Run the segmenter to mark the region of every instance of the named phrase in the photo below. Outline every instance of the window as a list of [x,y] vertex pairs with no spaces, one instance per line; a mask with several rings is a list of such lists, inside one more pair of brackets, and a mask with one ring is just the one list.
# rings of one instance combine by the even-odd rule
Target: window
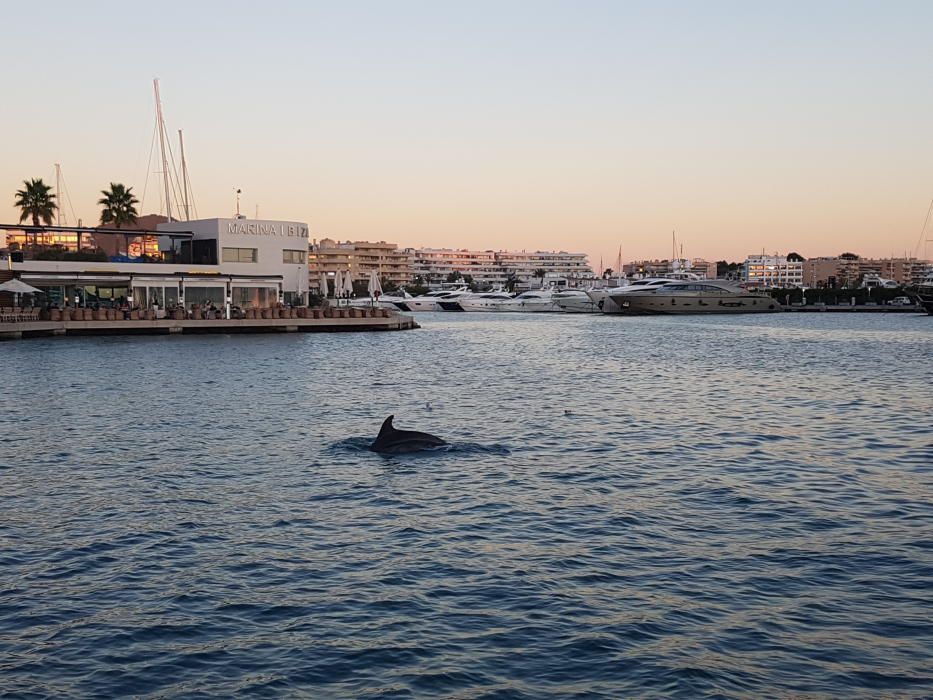
[[230,248],[224,247],[222,251],[222,261],[225,263],[253,263],[257,262],[257,249],[253,248]]
[[302,250],[293,250],[285,249],[283,252],[283,263],[290,264],[304,264],[306,261],[306,252]]
[[224,289],[221,287],[196,287],[192,286],[185,288],[185,299],[186,305],[190,308],[196,304],[202,306],[213,303],[217,306],[224,306]]

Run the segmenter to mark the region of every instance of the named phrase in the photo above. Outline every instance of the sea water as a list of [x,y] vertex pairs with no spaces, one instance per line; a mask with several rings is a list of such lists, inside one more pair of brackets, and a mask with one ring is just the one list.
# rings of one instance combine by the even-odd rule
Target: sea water
[[[382,333],[38,339],[0,344],[4,383],[0,423],[0,694],[29,697],[150,696],[410,698],[929,696],[933,693],[933,393],[933,318],[917,315],[793,314],[713,318],[635,318],[539,314],[498,316],[478,314],[418,314],[421,331]],[[452,443],[441,451],[386,457],[365,450],[389,413],[398,427],[432,432]]]

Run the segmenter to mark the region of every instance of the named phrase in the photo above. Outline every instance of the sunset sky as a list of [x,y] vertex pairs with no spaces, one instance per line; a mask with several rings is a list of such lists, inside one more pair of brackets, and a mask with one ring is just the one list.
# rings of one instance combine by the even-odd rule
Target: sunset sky
[[[687,256],[737,260],[761,250],[830,256],[846,250],[879,257],[915,251],[933,190],[933,2],[509,2],[297,2],[9,3],[2,8],[0,184],[0,222],[17,221],[13,197],[24,178],[41,177],[54,184],[54,162],[61,162],[77,218],[96,224],[98,191],[113,181],[131,185],[144,202],[141,214],[159,211],[158,181],[146,172],[155,120],[151,80],[159,76],[168,128],[183,130],[199,216],[231,216],[240,187],[245,214],[309,222],[312,237],[395,241],[403,246],[581,250],[610,267],[621,244],[624,259],[668,257],[674,228]],[[933,255],[933,242],[918,251]]]

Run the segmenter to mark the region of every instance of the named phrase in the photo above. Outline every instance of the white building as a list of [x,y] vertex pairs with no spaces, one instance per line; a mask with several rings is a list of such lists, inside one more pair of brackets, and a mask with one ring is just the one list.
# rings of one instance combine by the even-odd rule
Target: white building
[[585,254],[548,251],[527,252],[455,249],[422,248],[411,250],[412,260],[412,277],[421,277],[429,284],[435,285],[446,281],[451,272],[468,275],[480,286],[490,286],[505,285],[510,279],[526,285],[535,279],[537,270],[544,270],[548,279],[592,278],[593,272]]
[[[156,231],[125,231],[67,227],[42,227],[56,232],[61,259],[39,259],[27,250],[21,262],[11,257],[10,267],[27,283],[45,291],[49,302],[57,304],[108,305],[125,301],[140,308],[202,305],[210,302],[221,308],[228,302],[243,307],[268,307],[280,302],[298,304],[306,302],[308,287],[308,226],[299,222],[218,218],[158,224]],[[92,257],[81,242],[92,236],[114,236],[128,255]],[[158,235],[160,255],[131,257],[129,251],[138,248],[138,238]]]
[[787,288],[803,286],[803,260],[788,260],[787,256],[771,255],[749,255],[746,260],[743,269],[743,280],[749,287],[768,288]]

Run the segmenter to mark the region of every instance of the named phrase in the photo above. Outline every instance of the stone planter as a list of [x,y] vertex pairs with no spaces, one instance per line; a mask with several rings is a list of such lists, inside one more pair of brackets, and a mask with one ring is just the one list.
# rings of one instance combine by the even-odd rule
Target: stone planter
[[178,309],[172,310],[172,320],[184,320],[185,316],[184,311]]
[[62,320],[61,310],[57,309],[51,309],[49,313],[51,321],[58,321]]

